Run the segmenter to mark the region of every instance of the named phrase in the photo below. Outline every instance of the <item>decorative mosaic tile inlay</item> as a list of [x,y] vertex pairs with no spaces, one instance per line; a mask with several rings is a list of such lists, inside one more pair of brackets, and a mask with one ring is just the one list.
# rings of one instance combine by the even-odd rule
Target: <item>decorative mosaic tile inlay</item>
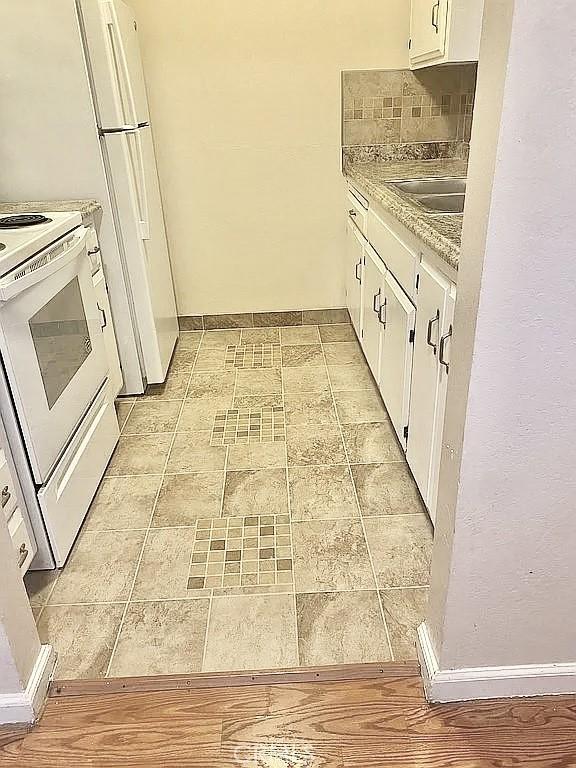
[[225,368],[269,368],[281,366],[280,345],[274,344],[256,343],[258,344],[230,345],[226,349]]
[[285,585],[290,588],[293,583],[293,563],[291,531],[288,514],[203,519],[198,520],[187,588],[193,590],[209,588],[270,586]]
[[241,408],[218,411],[215,416],[211,439],[211,445],[215,446],[267,442],[277,442],[285,440],[285,421],[284,408],[280,406],[266,406],[261,408]]

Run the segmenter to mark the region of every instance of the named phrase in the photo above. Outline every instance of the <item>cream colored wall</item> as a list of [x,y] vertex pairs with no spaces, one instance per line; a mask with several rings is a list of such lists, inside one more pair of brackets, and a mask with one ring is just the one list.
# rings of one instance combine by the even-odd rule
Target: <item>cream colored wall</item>
[[138,17],[177,294],[179,314],[192,314],[275,310],[343,306],[344,298],[342,263],[344,232],[342,182],[339,170],[340,128],[340,73],[341,69],[396,68],[407,66],[408,4],[407,0],[274,0],[248,0],[238,3],[227,0],[130,0]]

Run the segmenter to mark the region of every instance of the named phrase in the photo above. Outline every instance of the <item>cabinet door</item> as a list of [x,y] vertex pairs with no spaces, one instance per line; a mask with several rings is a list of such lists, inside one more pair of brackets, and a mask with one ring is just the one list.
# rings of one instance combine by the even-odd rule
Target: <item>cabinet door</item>
[[452,284],[446,295],[445,307],[440,332],[440,343],[444,340],[442,357],[440,357],[440,344],[439,345],[439,367],[438,390],[431,455],[430,480],[428,499],[428,507],[432,521],[435,522],[437,503],[444,422],[446,404],[449,369],[452,326],[456,296],[456,287]]
[[410,57],[412,64],[443,56],[445,51],[448,4],[448,0],[412,0],[411,7],[411,42]]
[[406,446],[405,429],[408,423],[413,346],[411,339],[415,321],[415,308],[391,273],[387,272],[385,276],[385,287],[383,304],[381,315],[384,326],[382,337],[379,386],[392,423],[403,446]]
[[378,382],[380,371],[381,337],[384,325],[381,318],[382,304],[384,299],[386,267],[375,251],[368,245],[365,250],[365,263],[363,275],[363,312],[362,345],[365,356],[375,378]]
[[363,269],[365,240],[353,223],[347,221],[347,235],[346,276],[345,284],[346,290],[346,302],[350,315],[352,323],[359,338],[361,338],[362,306],[362,291]]
[[108,294],[105,279],[102,270],[100,270],[94,277],[94,285],[98,306],[101,316],[101,323],[109,369],[109,386],[112,394],[115,398],[123,387],[123,380],[118,353],[115,333],[113,325]]
[[420,263],[413,365],[411,386],[409,435],[408,440],[407,459],[422,496],[430,510],[431,470],[439,394],[440,370],[438,359],[439,344],[445,322],[447,300],[449,296],[450,283],[424,260]]

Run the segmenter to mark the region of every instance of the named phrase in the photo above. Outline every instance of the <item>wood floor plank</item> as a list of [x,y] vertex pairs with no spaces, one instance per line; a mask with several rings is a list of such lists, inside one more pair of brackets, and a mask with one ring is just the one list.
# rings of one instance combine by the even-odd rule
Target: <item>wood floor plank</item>
[[340,682],[294,682],[274,685],[167,691],[164,679],[161,691],[108,693],[50,699],[39,725],[28,734],[0,728],[0,766],[35,768],[160,768],[171,764],[180,768],[403,768],[576,768],[576,697],[524,699],[431,706],[424,699],[418,675],[396,676]]

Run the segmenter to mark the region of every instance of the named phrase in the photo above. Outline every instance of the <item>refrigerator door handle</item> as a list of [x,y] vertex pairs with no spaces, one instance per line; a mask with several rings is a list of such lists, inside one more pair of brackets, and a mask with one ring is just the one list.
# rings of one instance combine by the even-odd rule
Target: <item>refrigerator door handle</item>
[[[136,106],[132,89],[130,75],[127,58],[119,28],[115,9],[112,0],[104,0],[102,8],[108,33],[112,59],[114,63],[114,71],[116,75],[116,85],[118,96],[124,116],[124,123],[129,124],[130,128],[136,128],[138,123]],[[126,108],[122,80],[124,80],[128,103]]]
[[142,143],[141,130],[134,131],[138,167],[136,170],[138,190],[138,195],[140,202],[140,225],[141,235],[143,240],[150,240],[150,234],[148,195],[146,181],[146,171]]

